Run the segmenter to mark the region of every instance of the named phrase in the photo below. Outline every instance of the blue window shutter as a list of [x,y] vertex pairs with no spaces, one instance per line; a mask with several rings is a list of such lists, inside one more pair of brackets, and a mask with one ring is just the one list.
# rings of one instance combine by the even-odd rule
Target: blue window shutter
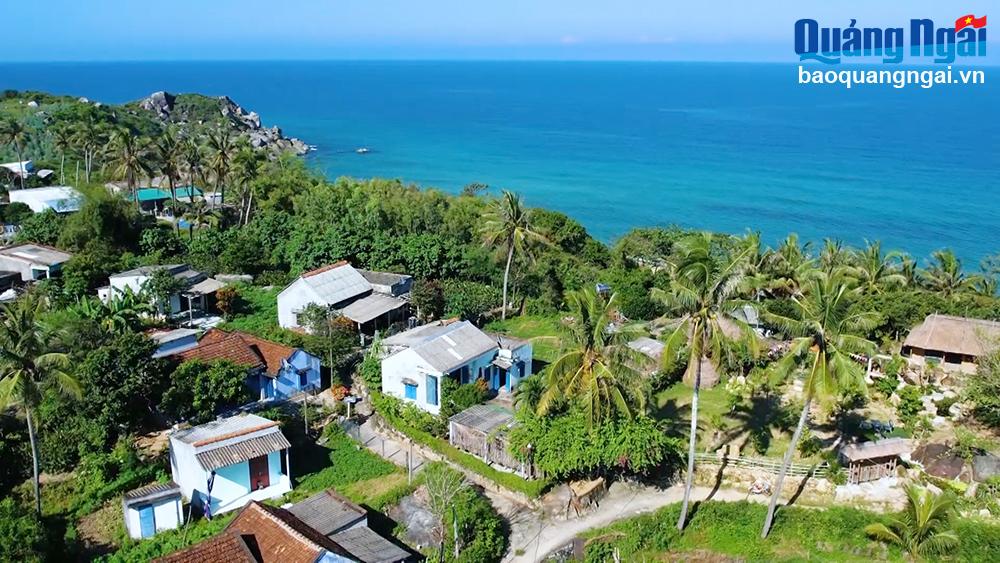
[[156,530],[155,526],[154,509],[152,505],[141,506],[138,510],[140,522],[140,533],[141,537],[146,538],[155,535]]
[[427,403],[431,405],[438,405],[438,385],[437,378],[433,376],[427,376]]
[[410,384],[404,384],[404,395],[406,399],[416,400],[416,385]]

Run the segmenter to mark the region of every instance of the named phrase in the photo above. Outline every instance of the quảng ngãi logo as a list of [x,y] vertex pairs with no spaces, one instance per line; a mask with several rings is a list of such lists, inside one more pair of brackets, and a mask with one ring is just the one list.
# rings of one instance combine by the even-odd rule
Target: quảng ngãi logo
[[936,27],[931,19],[911,19],[908,28],[900,27],[857,27],[857,20],[852,19],[848,27],[821,27],[815,19],[801,19],[795,22],[795,53],[800,56],[800,61],[813,60],[828,64],[839,64],[843,58],[881,57],[883,63],[902,63],[908,48],[909,57],[923,60],[930,58],[936,63],[953,63],[957,58],[982,57],[986,56],[987,20],[985,15],[980,17],[970,14],[956,19],[953,27]]

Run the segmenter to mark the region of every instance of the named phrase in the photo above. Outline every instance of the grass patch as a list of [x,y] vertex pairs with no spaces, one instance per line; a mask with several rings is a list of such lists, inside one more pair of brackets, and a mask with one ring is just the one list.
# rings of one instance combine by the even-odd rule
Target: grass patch
[[198,519],[179,529],[160,532],[151,538],[140,540],[127,539],[120,549],[116,552],[107,556],[97,558],[96,561],[108,563],[128,563],[138,561],[148,561],[154,558],[166,555],[187,547],[216,535],[222,531],[235,516],[238,512],[234,511],[216,517],[211,520]]
[[[759,537],[767,507],[756,503],[739,502],[735,503],[710,502],[698,504],[683,535],[675,527],[680,505],[670,505],[654,513],[619,521],[611,526],[587,533],[586,562],[609,561],[616,547],[623,561],[664,560],[681,554],[710,553],[756,561],[788,561],[819,560],[823,561],[905,560],[898,550],[870,540],[862,530],[867,524],[885,520],[884,516],[860,510],[842,507],[820,510],[793,507],[780,510],[771,533],[765,541]],[[960,561],[989,561],[1000,549],[1000,527],[970,520],[959,520],[956,525],[962,542],[955,556]]]
[[485,328],[487,331],[500,333],[523,339],[531,340],[533,345],[533,355],[534,359],[549,363],[557,359],[566,337],[566,329],[562,324],[559,316],[520,316],[501,321],[490,322]]
[[[322,446],[297,439],[292,449],[291,469],[294,476],[297,467],[306,471],[297,475],[295,488],[289,495],[291,501],[299,500],[321,491],[332,488],[350,497],[348,490],[352,485],[402,473],[402,469],[371,452],[346,435],[338,425],[330,424],[326,434],[328,441]],[[368,502],[367,498],[359,502]]]

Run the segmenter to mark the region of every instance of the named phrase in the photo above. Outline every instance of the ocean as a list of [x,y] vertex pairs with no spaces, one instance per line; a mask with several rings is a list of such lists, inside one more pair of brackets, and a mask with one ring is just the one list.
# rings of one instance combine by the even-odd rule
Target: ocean
[[980,258],[1000,251],[1000,99],[990,80],[998,69],[986,67],[986,85],[893,88],[799,85],[795,65],[718,63],[543,62],[330,62],[236,62],[0,64],[0,89],[36,89],[114,103],[138,99],[158,90],[225,95],[261,115],[264,125],[274,125],[316,147],[307,161],[329,176],[392,177],[455,193],[472,181],[522,193],[528,204],[558,209],[581,221],[594,236],[609,242],[636,227],[672,225],[731,233],[757,230],[772,245],[793,231],[806,240],[838,239],[855,246],[872,239],[922,258],[937,248],[950,247],[974,270]]

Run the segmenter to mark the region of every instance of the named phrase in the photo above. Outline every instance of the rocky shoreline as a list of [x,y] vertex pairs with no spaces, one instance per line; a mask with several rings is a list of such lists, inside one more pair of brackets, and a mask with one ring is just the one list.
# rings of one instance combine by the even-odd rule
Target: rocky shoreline
[[[227,96],[212,98],[205,96],[186,94],[177,95],[162,91],[158,91],[137,102],[136,107],[151,113],[162,122],[174,124],[184,127],[193,123],[203,126],[207,116],[229,123],[234,133],[247,136],[252,147],[271,151],[275,153],[292,152],[297,155],[306,154],[310,149],[309,145],[297,138],[285,136],[278,126],[264,127],[257,112],[248,111]],[[190,110],[192,104],[180,104],[185,97],[199,100],[200,109],[205,109],[203,101],[214,100],[218,103],[218,114],[214,116],[199,115]]]

